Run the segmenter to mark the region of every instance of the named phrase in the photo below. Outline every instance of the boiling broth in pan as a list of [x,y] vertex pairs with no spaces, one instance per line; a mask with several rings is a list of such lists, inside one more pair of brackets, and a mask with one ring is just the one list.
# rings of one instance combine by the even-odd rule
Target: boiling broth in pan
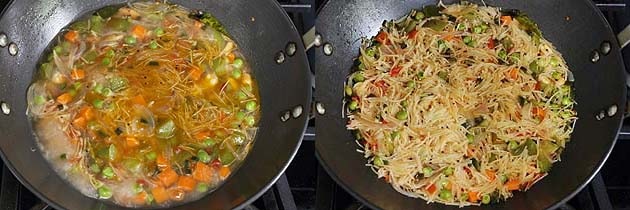
[[198,199],[224,182],[247,155],[255,135],[260,114],[258,90],[250,68],[237,46],[214,17],[209,14],[199,14],[175,4],[152,2],[138,2],[119,7],[104,8],[62,30],[43,61],[28,92],[28,114],[33,123],[42,153],[61,176],[87,196],[108,200],[125,207],[167,206]]

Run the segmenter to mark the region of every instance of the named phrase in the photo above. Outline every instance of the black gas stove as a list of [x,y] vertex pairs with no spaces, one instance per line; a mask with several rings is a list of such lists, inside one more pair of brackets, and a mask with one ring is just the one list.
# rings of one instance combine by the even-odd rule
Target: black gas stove
[[[333,181],[324,169],[320,167],[315,156],[315,121],[311,120],[298,153],[286,171],[270,189],[245,209],[254,210],[291,210],[295,209],[348,210],[354,210],[369,209],[351,196]],[[625,120],[619,139],[612,153],[600,172],[589,185],[559,209],[595,210],[622,209],[630,210],[630,170],[628,169],[630,160],[630,118]],[[48,210],[52,209],[19,183],[7,168],[0,162],[0,210]],[[299,31],[303,34],[314,26],[317,10],[325,0],[279,0],[293,21]],[[615,33],[621,32],[630,22],[630,0],[594,0],[609,21]],[[623,53],[626,66],[630,66],[630,49],[624,49]],[[7,1],[0,0],[0,8],[4,7]],[[309,57],[312,63],[313,54],[309,51]]]

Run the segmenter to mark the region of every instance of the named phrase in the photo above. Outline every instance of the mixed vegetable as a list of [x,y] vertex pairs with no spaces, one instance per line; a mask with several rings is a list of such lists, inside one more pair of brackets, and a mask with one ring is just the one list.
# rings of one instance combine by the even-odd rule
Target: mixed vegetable
[[553,162],[557,161],[571,134],[576,117],[571,83],[573,78],[560,54],[542,35],[536,24],[523,13],[465,3],[444,6],[430,6],[414,11],[398,21],[386,21],[376,36],[364,42],[354,68],[345,85],[345,107],[348,114],[348,129],[354,132],[363,152],[376,173],[403,194],[458,206],[487,204],[511,197],[514,190],[526,190],[550,171]]
[[[107,7],[82,20],[73,23],[59,35],[59,40],[41,65],[38,76],[28,91],[29,114],[35,124],[46,124],[37,131],[43,145],[68,145],[64,153],[52,146],[41,148],[49,154],[57,154],[51,161],[71,165],[66,172],[84,175],[89,180],[95,196],[101,199],[110,199],[120,205],[132,207],[151,205],[165,206],[198,198],[216,187],[228,178],[247,153],[255,134],[260,111],[258,91],[250,70],[235,42],[230,39],[221,25],[213,16],[188,10],[177,5],[154,2],[136,2],[123,7]],[[45,132],[61,128],[66,138],[46,138]]]

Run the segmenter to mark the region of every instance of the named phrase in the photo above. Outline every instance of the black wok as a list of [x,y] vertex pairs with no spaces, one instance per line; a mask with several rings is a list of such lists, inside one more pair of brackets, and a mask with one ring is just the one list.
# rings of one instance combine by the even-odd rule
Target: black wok
[[[306,125],[309,110],[311,97],[311,87],[308,66],[301,39],[294,26],[279,5],[274,0],[238,1],[224,1],[198,0],[192,1],[174,0],[169,2],[180,4],[188,8],[210,12],[218,18],[242,49],[246,58],[250,63],[260,87],[262,116],[260,120],[259,127],[252,149],[242,165],[223,185],[202,199],[179,206],[174,209],[224,209],[239,208],[252,201],[268,188],[286,168],[296,152]],[[26,91],[36,68],[38,60],[55,35],[65,26],[81,16],[108,5],[121,4],[127,2],[122,0],[110,0],[90,1],[72,0],[50,1],[21,0],[10,2],[1,15],[0,24],[0,40],[4,33],[11,44],[0,49],[0,98],[5,113],[0,115],[0,155],[8,167],[19,180],[39,197],[58,209],[126,209],[121,207],[84,196],[59,177],[49,166],[37,148],[30,122],[26,115]],[[290,43],[298,48],[293,56],[288,55],[280,65],[276,61],[276,55]],[[289,119],[281,120],[281,116],[297,107],[301,107]],[[17,52],[14,56],[9,53],[17,48]]]
[[[548,176],[536,184],[528,192],[517,192],[513,197],[501,203],[469,208],[474,209],[539,209],[554,208],[574,195],[590,181],[606,160],[615,142],[619,130],[626,101],[625,74],[618,43],[608,24],[593,3],[589,0],[484,0],[489,5],[524,11],[538,23],[545,37],[551,41],[564,56],[575,76],[575,82],[578,118],[571,140],[562,155],[562,161],[555,164]],[[342,99],[344,95],[343,82],[359,52],[362,37],[370,37],[376,35],[383,20],[398,19],[414,9],[429,4],[437,4],[436,0],[354,0],[342,1],[330,0],[320,11],[316,26],[325,43],[330,43],[333,50],[329,57],[323,52],[331,48],[325,46],[316,53],[316,87],[315,100],[322,103],[325,108],[325,114],[317,116],[316,145],[318,157],[323,166],[338,183],[357,198],[373,208],[386,209],[459,209],[455,207],[438,204],[427,204],[425,200],[406,197],[396,191],[383,180],[379,180],[366,164],[366,160],[361,153],[356,152],[357,147],[351,133],[345,129],[347,119],[342,117]],[[608,55],[599,50],[604,42],[610,43],[612,49]],[[599,60],[591,62],[594,50],[599,51]],[[453,3],[456,1],[444,1],[444,3]]]

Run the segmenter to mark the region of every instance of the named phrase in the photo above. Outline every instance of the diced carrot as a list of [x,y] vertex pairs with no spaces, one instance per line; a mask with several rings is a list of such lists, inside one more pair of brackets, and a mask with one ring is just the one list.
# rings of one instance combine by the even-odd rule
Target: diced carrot
[[133,197],[132,202],[133,200],[133,203],[138,205],[145,204],[147,199],[147,195],[148,195],[145,191],[141,192]]
[[193,178],[189,176],[180,176],[178,181],[177,184],[178,187],[188,192],[193,191],[196,185],[196,180]]
[[162,155],[158,155],[158,157],[156,159],[156,163],[158,167],[158,169],[162,169],[169,168],[169,163],[167,158]]
[[500,18],[502,25],[509,25],[512,21],[512,17],[510,16],[501,16]]
[[203,27],[204,24],[203,23],[199,21],[195,21],[194,24],[195,27],[199,28],[199,29]]
[[447,34],[443,36],[443,39],[448,42],[449,42],[455,38],[455,35],[451,34]]
[[390,71],[390,76],[394,77],[398,76],[402,68],[398,66],[393,67]]
[[64,105],[67,104],[72,101],[73,96],[69,93],[64,93],[60,95],[56,98],[56,100],[57,102]]
[[429,194],[434,194],[432,193],[436,192],[437,188],[435,185],[436,184],[432,184],[427,188],[427,192],[428,190]]
[[168,187],[175,183],[178,180],[179,176],[174,170],[170,168],[167,168],[161,172],[157,175],[158,180],[160,180],[165,187]]
[[508,78],[514,80],[518,78],[518,76],[519,70],[517,68],[513,68],[509,71],[508,76]]
[[92,120],[95,116],[94,109],[92,107],[88,106],[84,106],[80,109],[79,114],[79,115],[83,117],[87,120]]
[[208,130],[204,130],[199,132],[198,132],[193,135],[196,140],[203,140],[209,137],[210,135],[210,131]]
[[488,41],[488,44],[487,45],[489,49],[494,49],[496,46],[495,40],[494,38],[490,38]]
[[135,104],[144,106],[148,104],[147,103],[143,96],[144,95],[138,94],[140,95],[137,95],[131,99],[132,103]]
[[415,39],[415,38],[417,35],[418,31],[415,29],[414,29],[407,34],[408,39]]
[[478,192],[474,192],[470,191],[469,193],[468,191],[468,200],[469,202],[474,203],[478,202],[479,198],[479,194]]
[[126,137],[125,140],[126,146],[129,148],[134,148],[140,145],[140,143],[137,138],[133,137]]
[[212,168],[209,166],[200,162],[197,162],[193,171],[192,175],[194,179],[198,181],[207,183],[211,181],[212,179]]
[[518,180],[510,179],[505,185],[507,189],[511,191],[520,189],[520,183],[522,183]]
[[445,187],[446,189],[451,190],[453,185],[452,182],[448,181]]
[[233,63],[236,57],[237,56],[233,53],[231,52],[226,56],[228,59],[229,63]]
[[193,66],[190,70],[189,77],[194,81],[199,80],[201,77],[203,72],[199,67],[195,66]]
[[487,176],[490,180],[490,181],[494,181],[496,177],[496,172],[495,172],[491,170],[486,170],[485,172]]
[[222,166],[219,171],[219,174],[223,180],[224,179],[226,178],[230,175],[231,171],[230,168],[226,166]]
[[73,43],[77,41],[79,34],[77,31],[71,30],[72,31],[68,31],[64,36],[64,38],[68,41],[73,42]]
[[85,118],[80,116],[80,117],[75,118],[72,123],[75,126],[81,128],[85,128],[87,124],[87,122]]
[[154,199],[157,203],[161,203],[165,202],[169,200],[169,195],[165,188],[161,186],[154,187],[151,191],[152,194]]
[[85,71],[81,69],[73,69],[71,72],[71,78],[74,80],[80,80],[85,78]]
[[546,115],[546,111],[542,108],[538,107],[534,107],[533,109],[532,107],[532,114],[539,119],[542,120],[544,119]]
[[386,44],[385,45],[389,44],[388,36],[387,32],[383,31],[380,31],[376,37],[376,41],[382,44]]
[[466,153],[466,157],[472,157],[474,154],[474,149],[470,147],[468,147]]
[[146,28],[140,25],[135,25],[132,29],[131,34],[132,32],[132,35],[139,39],[143,39],[145,37],[147,30],[146,32]]

